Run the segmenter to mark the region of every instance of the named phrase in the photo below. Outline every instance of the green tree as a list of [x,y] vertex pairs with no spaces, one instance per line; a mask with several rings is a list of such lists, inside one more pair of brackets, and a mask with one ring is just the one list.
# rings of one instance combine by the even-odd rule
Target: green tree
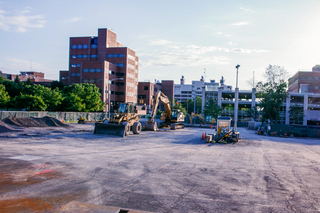
[[49,88],[47,87],[42,88],[44,89],[42,94],[42,98],[47,106],[48,106],[47,110],[51,111],[55,111],[59,110],[60,105],[62,104],[63,98],[61,91],[60,92],[58,88],[52,89]]
[[269,119],[271,124],[272,124],[280,118],[280,115],[281,107],[288,95],[286,91],[287,86],[288,85],[284,82],[279,83],[281,84],[268,82],[266,83],[259,82],[257,86],[257,88],[259,92],[257,94],[257,98],[261,98],[260,99],[259,105],[262,110],[262,121],[265,121]]
[[289,114],[290,112],[290,123],[293,124],[303,124],[303,119],[305,116],[304,114],[303,107],[298,106],[298,104],[293,105],[295,106],[290,107]]
[[7,107],[10,100],[10,96],[9,96],[7,91],[6,90],[4,85],[2,84],[0,84],[0,108],[5,108]]
[[16,96],[13,101],[16,108],[19,109],[24,109],[32,111],[45,111],[47,107],[47,106],[44,102],[40,96],[24,94],[19,95],[21,96]]
[[[186,110],[187,108],[187,113],[190,114],[193,112],[194,112],[194,98],[190,99],[188,99],[188,100],[182,103],[182,105]],[[198,114],[202,113],[202,98],[197,96],[196,99],[196,110]]]
[[14,81],[15,83],[20,84],[21,82],[19,76],[20,75],[16,75],[16,77]]
[[222,112],[223,109],[216,103],[217,102],[212,99],[214,98],[209,98],[204,108],[204,112],[205,116],[211,116],[217,120],[218,115]]
[[64,88],[64,84],[62,82],[58,81],[52,81],[49,87],[52,89],[54,89],[59,88],[57,89],[62,90]]
[[73,84],[75,85],[65,86],[62,92],[63,92],[63,97],[64,99],[61,106],[63,110],[68,111],[82,111],[86,112],[97,111],[103,111],[104,107],[105,107],[105,103],[102,102],[100,97],[101,95],[99,91],[99,88],[97,87],[93,84]]
[[26,82],[25,84],[28,85],[33,85],[35,83],[29,78],[31,77],[29,77]]
[[10,81],[1,76],[0,79],[0,84],[3,84],[4,85],[6,90],[11,98],[13,98],[20,95],[21,89],[22,89],[22,85],[20,83],[16,83],[12,81]]
[[186,114],[186,110],[181,103],[175,102],[175,105],[171,108],[173,109],[177,109],[181,111],[185,116]]
[[265,69],[264,75],[267,81],[265,82],[258,82],[257,87],[257,91],[256,98],[260,99],[259,106],[262,111],[262,121],[265,121],[269,119],[271,124],[275,123],[280,117],[281,106],[283,105],[285,100],[288,96],[287,91],[286,77],[288,76],[288,72],[284,68],[277,65],[270,65]]

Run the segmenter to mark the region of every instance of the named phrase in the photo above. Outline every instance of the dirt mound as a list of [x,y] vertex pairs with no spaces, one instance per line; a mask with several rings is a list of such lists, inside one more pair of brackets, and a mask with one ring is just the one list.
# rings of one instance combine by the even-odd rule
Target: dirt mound
[[21,129],[14,128],[13,126],[7,124],[0,120],[0,133],[8,132],[12,132],[21,131]]
[[14,117],[10,116],[2,120],[5,123],[11,125],[22,127],[65,127],[70,125],[65,124],[54,118],[46,116],[41,118],[29,117]]

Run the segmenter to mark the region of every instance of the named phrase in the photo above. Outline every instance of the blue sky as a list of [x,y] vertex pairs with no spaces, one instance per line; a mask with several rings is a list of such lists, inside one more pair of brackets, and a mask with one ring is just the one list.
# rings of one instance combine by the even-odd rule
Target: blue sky
[[219,80],[223,75],[226,80],[226,84],[235,86],[236,76],[235,65],[240,64],[239,73],[239,89],[250,89],[245,80],[252,78],[254,70],[256,80],[263,80],[263,72],[270,63],[284,66],[292,75],[299,70],[311,70],[313,66],[320,63],[319,43],[320,25],[319,0],[291,0],[247,1],[233,0],[221,1],[209,0],[197,1],[179,0],[146,1],[138,0],[134,1],[124,0],[112,1],[54,0],[7,0],[0,0],[0,70],[6,73],[17,73],[31,69],[45,73],[46,78],[58,80],[59,76],[59,70],[68,70],[69,37],[80,36],[92,36],[97,35],[97,28],[108,28],[117,33],[119,42],[135,51],[140,58],[139,81],[152,80],[174,80],[177,84],[183,74],[188,84],[193,80],[199,80],[206,68],[206,80],[214,79]]

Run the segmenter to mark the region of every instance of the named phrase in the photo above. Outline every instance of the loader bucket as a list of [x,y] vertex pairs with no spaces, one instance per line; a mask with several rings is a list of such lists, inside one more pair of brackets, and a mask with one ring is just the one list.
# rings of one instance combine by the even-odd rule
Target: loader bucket
[[146,121],[145,126],[145,130],[153,131],[157,131],[158,129],[157,124],[154,120],[154,122],[150,122]]
[[118,124],[100,123],[95,123],[94,134],[100,134],[115,135],[124,137],[126,133],[126,125]]

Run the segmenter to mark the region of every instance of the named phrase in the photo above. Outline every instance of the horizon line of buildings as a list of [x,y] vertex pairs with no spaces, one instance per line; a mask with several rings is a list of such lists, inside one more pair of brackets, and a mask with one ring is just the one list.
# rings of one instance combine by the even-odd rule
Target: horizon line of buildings
[[[222,76],[219,82],[212,80],[205,82],[203,75],[199,81],[194,81],[190,84],[185,84],[184,75],[180,80],[180,84],[174,84],[174,80],[158,80],[153,83],[149,81],[138,81],[139,69],[139,58],[134,50],[124,46],[117,41],[117,34],[106,28],[98,28],[98,36],[72,37],[69,38],[69,70],[60,70],[59,80],[65,85],[71,85],[77,83],[85,83],[94,84],[98,87],[101,94],[101,100],[106,103],[106,111],[116,111],[120,103],[132,102],[137,105],[144,106],[149,110],[152,104],[152,100],[156,92],[161,91],[168,96],[171,102],[175,101],[182,103],[197,96],[202,97],[202,112],[205,105],[209,98],[213,98],[224,110],[223,115],[233,116],[235,92],[230,85],[225,85],[225,78]],[[297,105],[302,108],[305,115],[302,122],[303,126],[309,123],[320,123],[320,65],[315,65],[311,71],[299,71],[288,80],[288,89],[289,97],[284,104],[281,110],[281,116],[280,123],[291,123],[290,116],[288,111],[293,104]],[[258,104],[255,97],[255,88],[251,90],[240,90],[238,107],[239,111],[239,117],[238,121],[248,121],[252,118],[245,112]],[[32,71],[21,71],[19,75],[20,81],[26,81],[29,77],[34,83],[48,85],[53,81],[44,78],[44,73]],[[0,71],[0,75],[10,80],[14,80],[17,75],[6,74]]]

